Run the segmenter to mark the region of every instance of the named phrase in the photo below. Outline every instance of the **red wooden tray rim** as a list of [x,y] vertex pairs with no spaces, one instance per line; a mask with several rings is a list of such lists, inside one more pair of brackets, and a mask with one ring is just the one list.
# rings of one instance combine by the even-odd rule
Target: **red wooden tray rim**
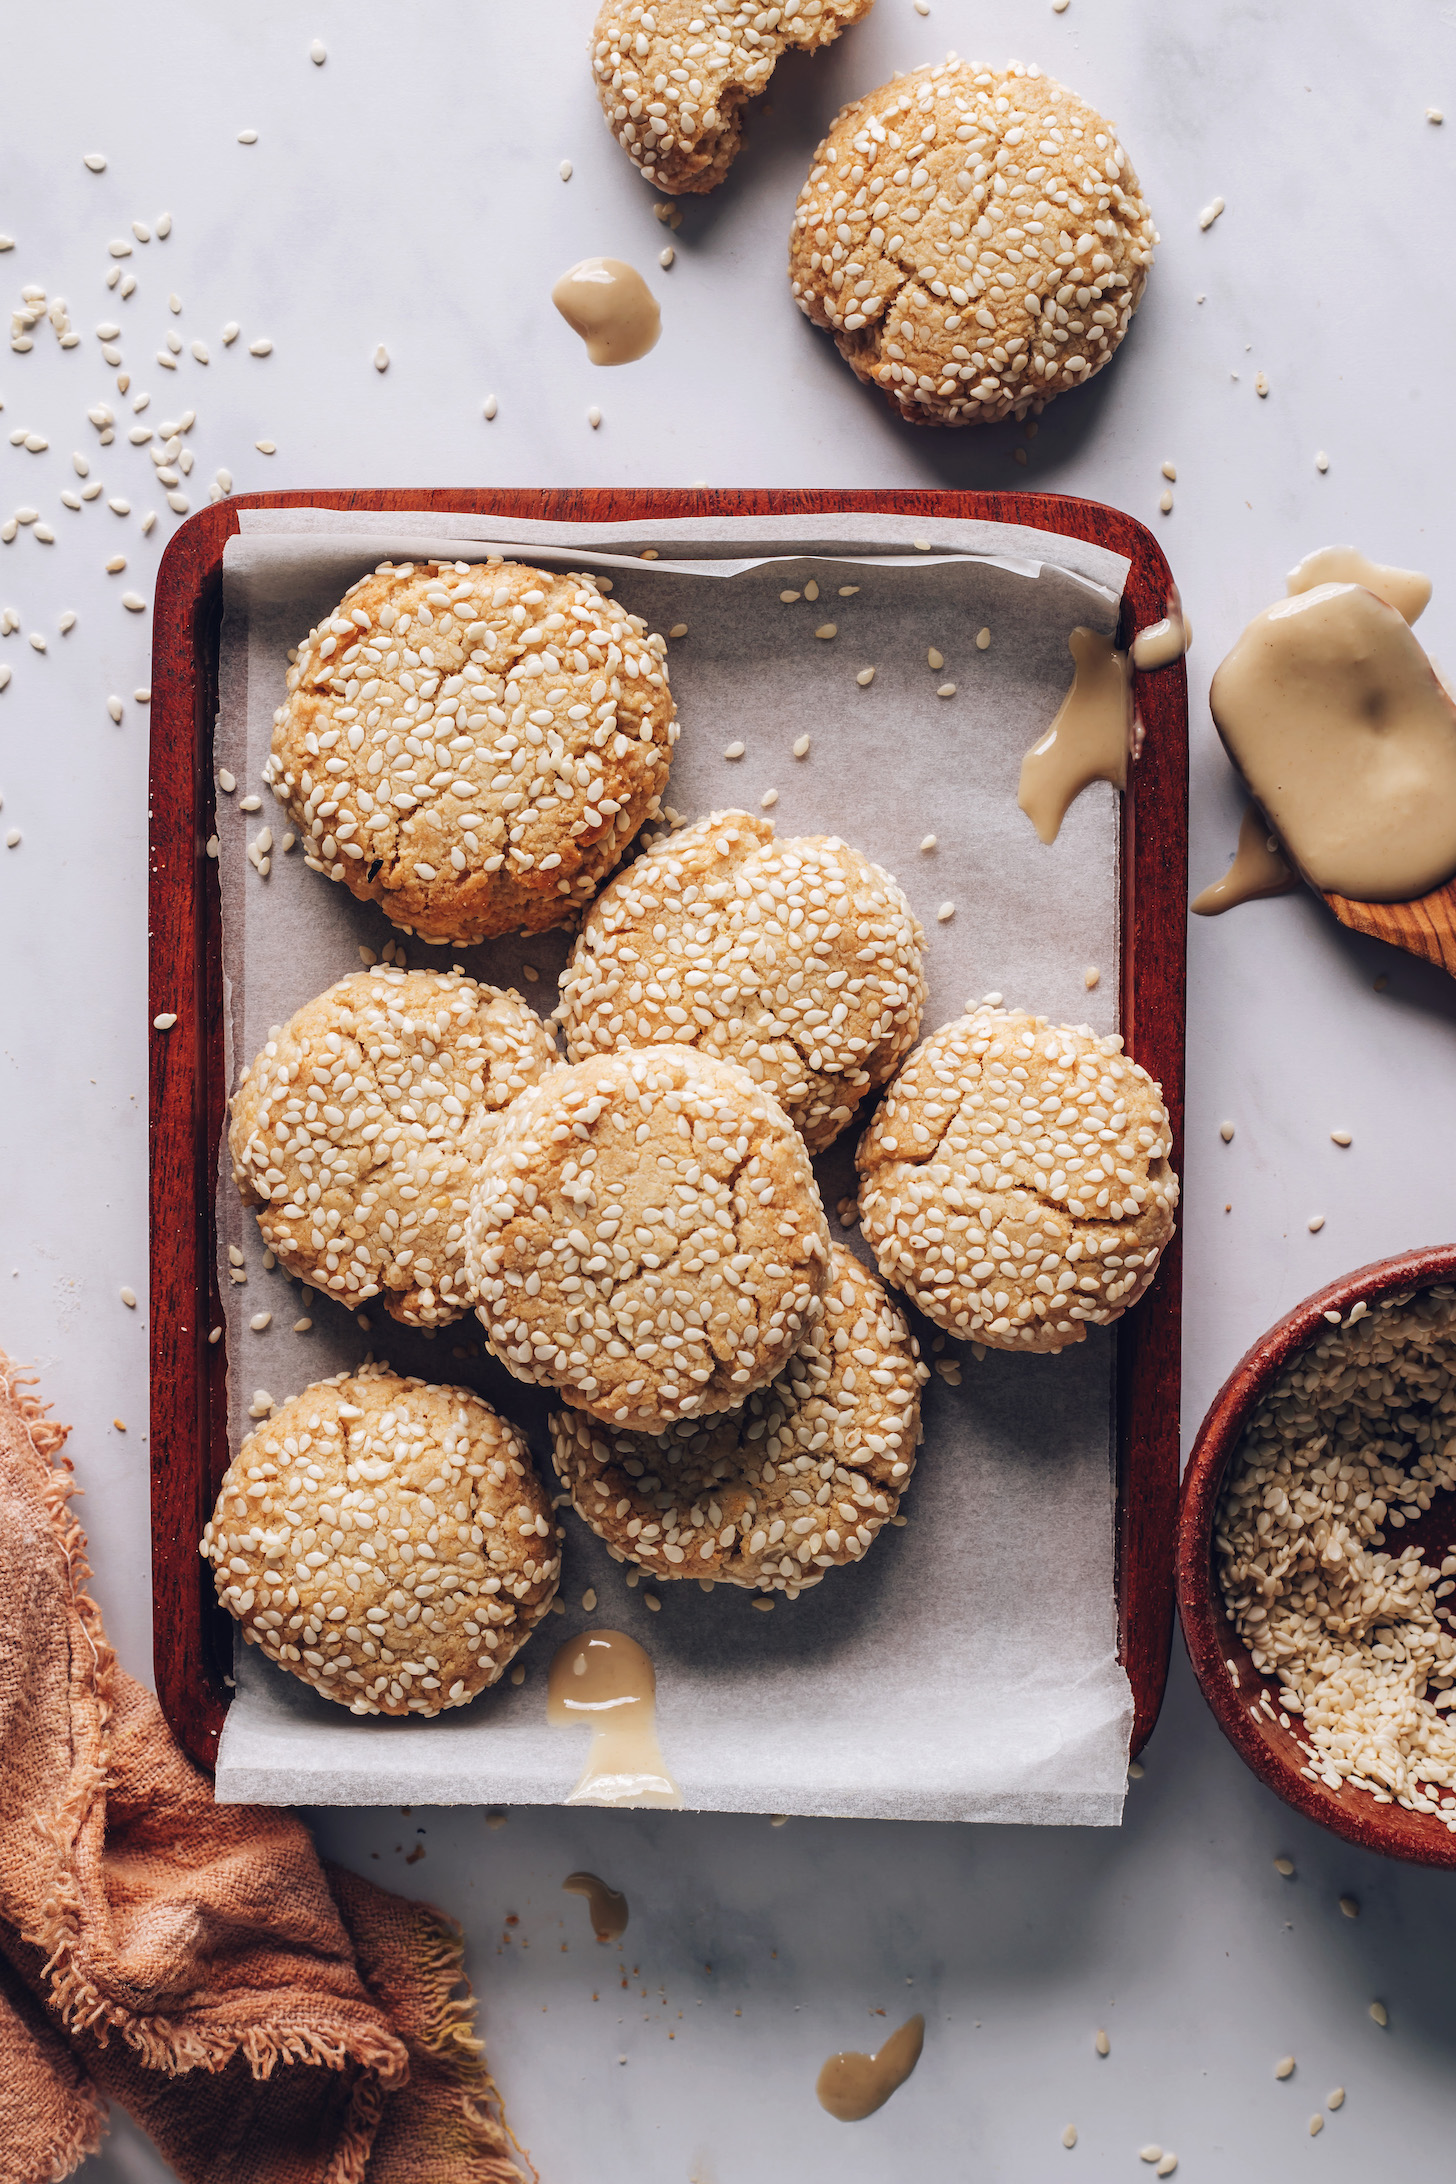
[[[222,1316],[216,1280],[213,1199],[225,1106],[218,872],[204,848],[216,822],[212,765],[224,548],[244,508],[322,507],[375,512],[424,509],[498,518],[621,524],[707,515],[889,514],[1027,525],[1100,544],[1127,558],[1120,637],[1162,618],[1174,583],[1155,536],[1127,513],[1069,496],[1019,492],[642,489],[564,490],[395,488],[274,492],[225,497],[179,525],[163,556],[155,592],[151,723],[151,1014],[178,1012],[176,1028],[151,1038],[150,1115],[152,1159],[151,1358],[152,1551],[156,1690],[168,1722],[193,1760],[211,1769],[228,1703],[233,1626],[218,1603],[196,1546],[227,1463],[225,1340],[207,1342]],[[1182,1171],[1187,868],[1187,682],[1182,661],[1135,679],[1145,738],[1122,803],[1120,1023],[1126,1048],[1161,1084],[1173,1135],[1173,1166]],[[1147,1740],[1161,1705],[1171,1641],[1177,1512],[1181,1307],[1181,1229],[1166,1248],[1150,1295],[1118,1325],[1116,1367],[1119,1652],[1133,1695],[1132,1753]]]
[[[1279,1372],[1329,1324],[1323,1315],[1336,1310],[1345,1319],[1354,1305],[1456,1279],[1456,1244],[1421,1248],[1356,1269],[1302,1301],[1253,1345],[1225,1381],[1201,1425],[1184,1478],[1177,1553],[1177,1603],[1185,1641],[1204,1696],[1231,1743],[1262,1781],[1299,1812],[1362,1848],[1414,1862],[1456,1868],[1456,1839],[1436,1817],[1377,1802],[1369,1793],[1345,1787],[1337,1791],[1299,1771],[1310,1763],[1293,1733],[1268,1720],[1256,1703],[1261,1691],[1278,1707],[1278,1680],[1261,1675],[1225,1611],[1214,1558],[1214,1528],[1224,1476],[1251,1413]],[[1232,1660],[1239,1672],[1236,1688],[1227,1665]]]

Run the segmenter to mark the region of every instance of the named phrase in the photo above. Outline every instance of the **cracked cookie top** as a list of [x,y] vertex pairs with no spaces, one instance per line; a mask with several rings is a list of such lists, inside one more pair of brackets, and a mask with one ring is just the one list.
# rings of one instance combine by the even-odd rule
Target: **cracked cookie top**
[[800,197],[790,241],[790,276],[801,310],[833,334],[842,356],[910,422],[956,425],[1023,415],[1099,371],[1120,344],[1143,290],[1157,237],[1136,176],[1112,126],[1076,95],[1031,67],[999,70],[948,60],[899,78],[843,109],[821,146]]
[[604,0],[592,39],[592,62],[599,100],[611,131],[646,179],[668,194],[707,192],[723,180],[742,142],[744,103],[765,90],[778,60],[786,50],[814,51],[832,42],[842,30],[866,16],[874,0],[785,0],[766,9],[753,0]]
[[925,998],[921,928],[892,876],[834,836],[776,840],[770,820],[729,810],[671,834],[620,874],[590,908],[561,984],[561,1015],[571,1057],[676,1041],[740,1064],[778,1100],[814,1152],[839,1136],[866,1095],[889,1079],[914,1042]]
[[1122,1052],[1122,1039],[1016,1012],[982,1007],[943,1027],[921,1045],[893,1084],[857,1147],[860,1222],[882,1272],[943,1329],[993,1347],[1054,1351],[1085,1338],[1087,1327],[1118,1319],[1146,1290],[1173,1230],[1179,1183],[1169,1164],[1171,1133],[1159,1086]]
[[560,1061],[546,1027],[521,998],[462,976],[381,966],[346,977],[298,1011],[267,1043],[241,1078],[231,1104],[229,1147],[235,1180],[245,1203],[257,1206],[260,1234],[287,1271],[354,1309],[380,1293],[391,1316],[413,1326],[438,1326],[458,1317],[473,1301],[463,1275],[463,1235],[477,1141],[483,1120]]
[[474,1392],[398,1376],[381,1364],[304,1388],[245,1439],[225,1475],[201,1542],[222,1604],[269,1659],[356,1714],[429,1715],[466,1704],[496,1680],[551,1604],[560,1571],[559,1534],[524,1438]]
[[656,814],[677,732],[662,638],[609,597],[596,576],[545,571],[492,557],[483,563],[385,564],[349,588],[338,608],[306,636],[287,675],[288,698],[276,713],[266,777],[301,836],[308,865],[380,905],[393,923],[429,942],[468,945],[507,933],[539,931],[573,921],[645,819]]
[[553,1414],[550,1422],[555,1468],[579,1515],[609,1546],[659,1579],[700,1578],[795,1596],[837,1565],[859,1561],[894,1514],[915,1466],[921,1387],[928,1375],[903,1314],[876,1276],[842,1246],[834,1244],[822,1317],[773,1381],[730,1410],[705,1419],[683,1421],[659,1436],[615,1430],[573,1411]]
[[726,1409],[773,1376],[819,1318],[828,1265],[828,1231],[806,1148],[777,1102],[742,1069],[686,1047],[658,1045],[566,1066],[529,1088],[487,1128],[467,1232],[467,1267],[491,1349],[518,1378],[558,1388],[568,1403],[612,1424],[659,1431],[677,1419]]

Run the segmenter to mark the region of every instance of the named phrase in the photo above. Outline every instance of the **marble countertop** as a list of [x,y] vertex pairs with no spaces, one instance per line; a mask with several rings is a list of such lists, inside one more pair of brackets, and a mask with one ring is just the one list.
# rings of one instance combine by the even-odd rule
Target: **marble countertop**
[[[23,837],[0,855],[0,1133],[9,1161],[0,1243],[0,1338],[71,1422],[100,1603],[125,1665],[147,1674],[146,774],[149,617],[122,608],[127,585],[148,597],[171,515],[93,331],[115,318],[148,421],[195,407],[193,506],[223,468],[236,486],[649,484],[1029,487],[1112,501],[1158,530],[1192,616],[1192,883],[1216,878],[1232,850],[1241,805],[1204,702],[1212,666],[1302,553],[1337,540],[1432,573],[1423,638],[1445,657],[1456,582],[1443,287],[1456,108],[1456,8],[1418,0],[1260,8],[1032,0],[889,0],[823,59],[783,66],[728,186],[685,210],[669,272],[651,197],[602,128],[585,63],[586,0],[401,11],[371,0],[204,11],[161,0],[125,14],[86,0],[8,22],[0,277],[63,295],[82,342],[0,359],[0,516],[29,503],[56,535],[0,544],[0,600],[21,622],[0,644],[0,827]],[[1145,2144],[1175,2150],[1181,2177],[1364,2176],[1392,2153],[1422,2174],[1448,2158],[1456,1902],[1444,1877],[1371,1860],[1294,1818],[1250,1776],[1219,1734],[1180,1656],[1121,1831],[1020,1830],[532,1809],[492,1831],[473,1809],[319,1813],[321,1846],[385,1882],[425,1892],[465,1922],[493,2065],[546,2184],[853,2184],[917,2169],[997,2179],[1136,2177]],[[791,306],[783,266],[790,209],[817,139],[843,99],[949,50],[1037,61],[1117,119],[1163,234],[1148,294],[1115,366],[1044,416],[1039,431],[917,432],[898,423]],[[1450,1129],[1456,983],[1336,926],[1305,896],[1192,925],[1189,1001],[1184,1444],[1241,1350],[1290,1305],[1333,1274],[1456,1229]],[[596,371],[548,301],[555,273],[593,251],[635,259],[663,299],[664,339],[630,371]],[[917,2008],[929,2027],[917,2074],[877,2118],[846,2129],[817,2108],[812,2080],[831,2048],[865,2046]],[[580,1865],[602,1871],[631,1901],[626,1956],[598,1948],[561,1878]],[[150,2184],[165,2171],[122,2118],[88,2178]],[[108,244],[168,210],[171,236],[133,245],[134,296],[107,294]],[[106,492],[72,513],[74,446]],[[120,429],[103,452],[85,409],[109,398]],[[1337,2084],[1349,2097],[1315,2140],[1308,2122]],[[173,327],[184,344],[175,372],[151,362]],[[1177,464],[1173,511],[1159,515],[1163,460]]]

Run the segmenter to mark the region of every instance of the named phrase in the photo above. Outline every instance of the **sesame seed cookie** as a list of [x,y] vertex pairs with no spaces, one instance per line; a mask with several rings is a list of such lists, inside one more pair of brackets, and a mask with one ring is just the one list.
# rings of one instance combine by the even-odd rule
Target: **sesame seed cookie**
[[337,611],[309,632],[287,674],[288,698],[276,713],[266,777],[304,842],[306,861],[428,943],[469,945],[507,933],[541,931],[573,920],[646,818],[656,816],[677,732],[662,638],[612,600],[593,575],[547,572],[492,557],[484,563],[385,564],[350,588]]
[[550,1418],[555,1468],[579,1515],[615,1552],[661,1579],[695,1577],[792,1595],[820,1581],[826,1569],[862,1558],[908,1485],[920,1436],[920,1389],[928,1375],[904,1316],[877,1278],[840,1245],[834,1244],[823,1315],[775,1379],[732,1410],[652,1436],[614,1430],[569,1410]]
[[462,976],[379,966],[344,978],[297,1012],[256,1057],[233,1096],[229,1141],[234,1177],[245,1203],[257,1206],[260,1235],[288,1272],[355,1308],[380,1294],[390,1315],[410,1325],[432,1328],[457,1318],[474,1301],[463,1275],[463,1236],[479,1136],[485,1120],[560,1062],[547,1028],[519,997]]
[[564,1067],[521,1095],[488,1130],[467,1228],[467,1266],[491,1349],[516,1377],[559,1389],[568,1403],[612,1424],[659,1431],[681,1418],[727,1409],[774,1375],[820,1318],[828,1264],[828,1230],[806,1148],[777,1102],[742,1069],[686,1047],[660,1045]]
[[891,1077],[914,1042],[925,1000],[921,929],[892,876],[835,837],[813,836],[775,842],[771,820],[729,810],[671,834],[615,878],[590,908],[561,983],[561,1014],[571,1059],[658,1043],[690,1044],[741,1065],[779,1101],[814,1153],[836,1139],[867,1094]]
[[1098,372],[1118,347],[1143,291],[1157,236],[1132,167],[1111,125],[1076,95],[1032,68],[1001,71],[949,60],[898,78],[843,109],[821,145],[799,201],[789,247],[792,290],[806,316],[830,332],[859,378],[880,388],[902,417],[917,424],[958,425],[1024,415]]
[[722,182],[742,143],[744,103],[765,90],[778,60],[786,50],[816,51],[867,14],[874,0],[790,0],[766,10],[755,0],[658,0],[646,8],[620,0],[604,0],[593,32],[592,57],[598,97],[610,129],[644,177],[668,194],[707,192]]
[[245,1439],[226,1474],[200,1549],[212,1565],[220,1601],[268,1658],[356,1714],[433,1714],[466,1704],[497,1679],[551,1604],[560,1572],[559,1535],[524,1438],[472,1391],[397,1377],[382,1365],[316,1383],[285,1403]]
[[1158,1084],[1122,1054],[1122,1041],[1019,1012],[981,1007],[943,1027],[923,1043],[896,1079],[857,1147],[860,1221],[883,1274],[943,1329],[999,1349],[1057,1351],[1121,1316],[1147,1288],[1173,1229],[1179,1184],[1168,1163],[1172,1137]]

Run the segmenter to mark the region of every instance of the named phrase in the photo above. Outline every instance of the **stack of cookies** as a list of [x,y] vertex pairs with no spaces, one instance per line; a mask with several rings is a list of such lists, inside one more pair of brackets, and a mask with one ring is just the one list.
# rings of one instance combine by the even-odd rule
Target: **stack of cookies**
[[[340,980],[276,1031],[236,1086],[229,1141],[236,1182],[278,1264],[356,1313],[369,1304],[426,1333],[474,1312],[493,1355],[515,1379],[552,1390],[551,1457],[565,1497],[612,1554],[661,1580],[692,1577],[792,1598],[865,1553],[897,1511],[915,1467],[926,1366],[898,1291],[943,1333],[1007,1351],[1057,1351],[1124,1313],[1151,1282],[1178,1200],[1159,1088],[1107,1038],[999,1007],[977,1006],[915,1047],[926,997],[922,930],[894,877],[836,836],[778,839],[765,817],[716,811],[621,862],[643,822],[658,816],[677,728],[661,638],[610,600],[603,581],[492,560],[482,564],[383,565],[301,644],[275,724],[269,777],[318,870],[432,944],[576,926],[557,1010],[568,1056],[522,998],[464,975],[380,964]],[[523,1433],[475,1395],[371,1366],[306,1388],[243,1441],[203,1540],[222,1600],[268,1657],[358,1713],[431,1713],[467,1703],[500,1676],[556,1593],[561,1535]],[[859,1217],[877,1272],[830,1236],[812,1158],[858,1126]]]

